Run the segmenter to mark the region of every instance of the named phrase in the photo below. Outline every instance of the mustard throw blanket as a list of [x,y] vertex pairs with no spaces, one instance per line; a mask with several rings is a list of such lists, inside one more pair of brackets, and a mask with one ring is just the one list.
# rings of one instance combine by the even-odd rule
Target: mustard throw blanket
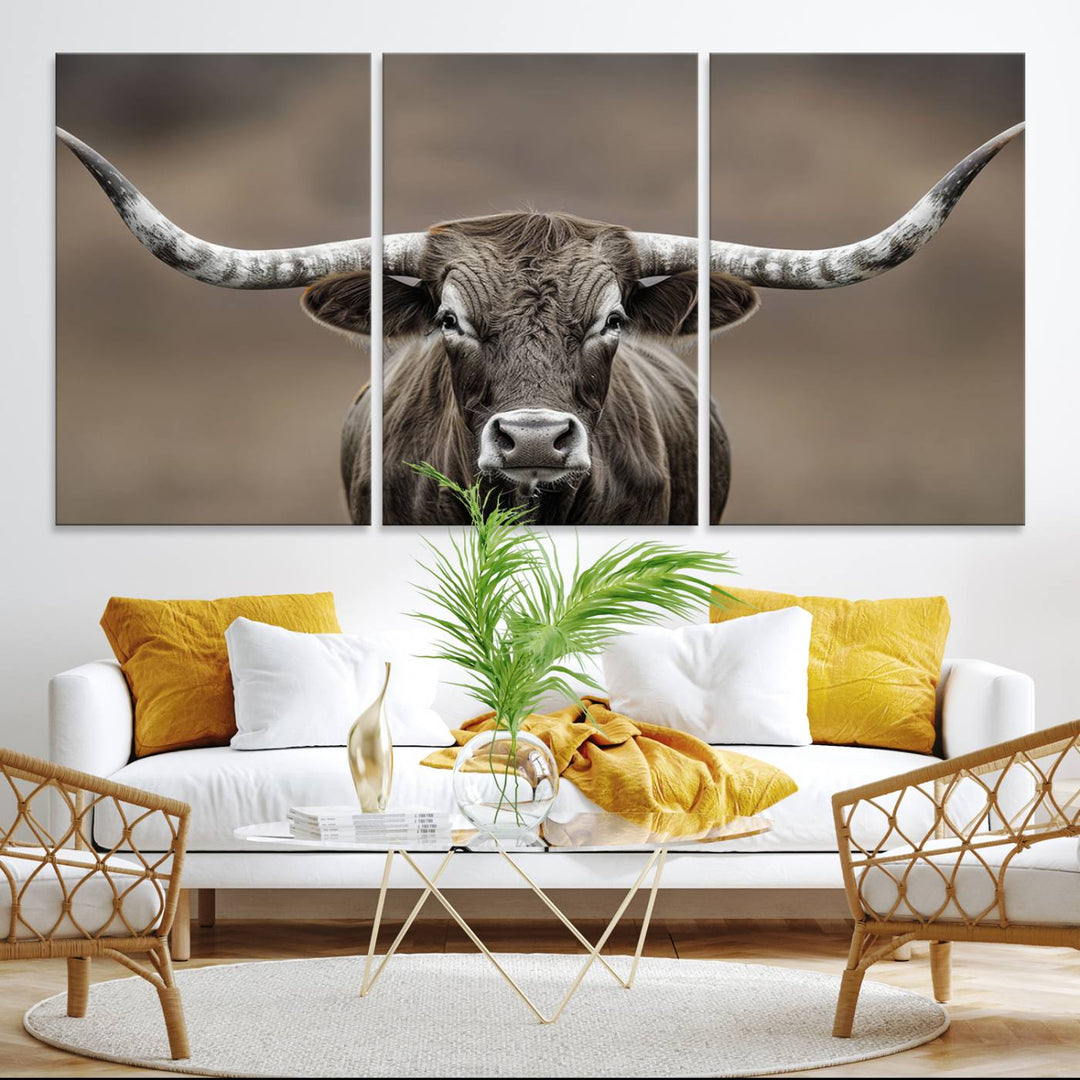
[[[588,715],[576,703],[551,714],[534,714],[525,719],[521,728],[543,740],[552,749],[561,777],[575,784],[585,795],[604,810],[636,822],[645,816],[689,815],[702,828],[718,827],[734,818],[755,815],[795,792],[798,787],[788,774],[760,760],[738,753],[717,749],[684,732],[632,720],[609,709],[607,700],[585,697]],[[453,732],[459,747],[478,734],[495,727],[493,712],[472,719]],[[447,747],[428,755],[421,764],[437,768],[453,768],[458,747]]]

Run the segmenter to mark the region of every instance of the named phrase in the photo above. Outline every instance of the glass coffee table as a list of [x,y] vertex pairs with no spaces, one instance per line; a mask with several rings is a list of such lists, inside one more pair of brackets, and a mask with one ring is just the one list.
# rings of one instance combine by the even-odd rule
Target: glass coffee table
[[[385,863],[361,982],[361,997],[370,993],[389,961],[394,956],[429,897],[434,897],[472,942],[506,980],[541,1023],[555,1023],[596,961],[625,989],[632,988],[662,880],[664,864],[669,851],[708,852],[720,843],[765,833],[771,828],[770,819],[760,816],[734,818],[719,826],[706,826],[686,814],[655,814],[629,818],[603,812],[578,814],[563,821],[547,820],[538,834],[514,844],[474,829],[454,830],[448,842],[431,845],[306,840],[292,836],[287,821],[240,826],[233,835],[246,841],[314,851],[385,853]],[[437,885],[450,862],[459,856],[477,857],[501,857],[586,950],[587,957],[555,1011],[546,1016],[506,970]],[[643,859],[641,869],[594,946],[514,858],[514,854],[541,855],[562,852],[641,852]],[[422,893],[385,954],[377,956],[376,949],[393,863],[397,857],[413,870],[422,888]],[[650,874],[648,902],[628,975],[623,978],[601,954],[610,937]],[[426,873],[413,856],[435,853],[444,856],[433,873]]]

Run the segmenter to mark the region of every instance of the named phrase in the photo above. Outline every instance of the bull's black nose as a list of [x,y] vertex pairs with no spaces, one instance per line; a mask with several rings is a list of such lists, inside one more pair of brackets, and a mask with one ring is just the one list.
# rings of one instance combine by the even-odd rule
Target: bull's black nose
[[536,479],[550,479],[549,473],[560,474],[569,471],[577,471],[589,468],[588,438],[582,422],[571,413],[545,409],[521,409],[497,414],[489,420],[482,432],[479,465],[482,470],[534,470],[539,474]]
[[531,417],[505,416],[495,418],[492,426],[495,443],[503,453],[503,464],[507,467],[538,465],[556,467],[561,465],[564,457],[563,447],[571,440],[572,422],[570,416],[562,416],[552,420]]

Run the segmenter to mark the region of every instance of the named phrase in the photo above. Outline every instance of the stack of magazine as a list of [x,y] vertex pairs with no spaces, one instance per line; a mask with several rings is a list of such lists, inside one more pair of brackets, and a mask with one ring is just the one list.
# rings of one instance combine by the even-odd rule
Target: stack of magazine
[[428,809],[410,808],[381,813],[364,813],[356,806],[302,806],[291,808],[288,816],[291,834],[299,839],[379,845],[388,844],[407,846],[440,846],[451,842],[450,814]]

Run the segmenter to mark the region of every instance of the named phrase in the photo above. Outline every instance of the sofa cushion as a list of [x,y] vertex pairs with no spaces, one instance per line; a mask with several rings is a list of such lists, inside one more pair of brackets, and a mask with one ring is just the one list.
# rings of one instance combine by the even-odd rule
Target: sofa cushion
[[394,745],[446,746],[454,742],[448,728],[431,706],[437,690],[437,668],[434,663],[393,647],[390,643],[357,635],[296,632],[239,616],[225,632],[234,696],[237,731],[229,742],[234,749],[258,750],[313,746],[345,746],[354,721],[378,698],[389,673],[383,707]]
[[111,597],[100,622],[127,680],[135,704],[134,749],[136,757],[202,746],[226,745],[236,729],[233,696],[224,631],[238,615],[302,632],[340,633],[332,593],[231,597],[212,601],[194,600],[160,601]]
[[[175,752],[137,760],[115,773],[112,780],[187,802],[193,807],[187,848],[192,851],[253,851],[252,846],[233,837],[233,829],[242,825],[284,820],[290,806],[347,804],[356,800],[344,748],[323,747],[247,752],[218,747]],[[769,833],[721,845],[727,851],[836,851],[831,801],[832,793],[927,765],[925,755],[867,748],[814,745],[797,747],[773,746],[724,747],[761,759],[789,773],[800,789],[767,812],[774,825]],[[396,747],[390,809],[417,805],[454,813],[451,771],[420,766],[419,761],[431,751],[420,747]],[[570,783],[563,782],[552,814],[558,821],[597,808]],[[94,835],[97,843],[112,847],[121,837],[120,820],[109,803],[96,810]],[[928,801],[907,800],[899,818],[911,837],[933,824]],[[160,830],[160,815],[150,817],[135,841],[143,851],[163,850],[166,838]]]
[[[933,918],[946,922],[969,921],[978,918],[992,925],[1006,918],[1010,923],[1034,925],[1075,924],[1080,913],[1080,847],[1076,837],[1065,836],[1038,842],[1010,858],[1003,877],[1003,905],[998,902],[996,883],[1004,859],[1015,850],[1010,844],[964,852],[934,855],[934,850],[957,844],[955,840],[932,841],[923,849],[930,854],[911,863],[902,861],[865,869],[860,883],[863,902],[878,918],[923,921]],[[888,855],[909,853],[911,847],[889,848]],[[946,890],[950,882],[953,887],[951,896]]]
[[711,606],[711,622],[723,622],[762,612],[798,606],[812,613],[813,625],[810,648],[808,710],[811,732],[816,743],[851,744],[932,753],[936,741],[935,718],[936,692],[950,620],[945,597],[931,597],[852,601],[836,598],[793,595],[726,586],[724,590],[743,603]]
[[616,637],[603,655],[604,674],[613,710],[634,720],[678,729],[712,744],[746,743],[808,746],[812,741],[807,711],[807,671],[812,620],[810,613],[794,606],[724,623],[650,628]]
[[[59,856],[65,863],[74,862],[78,867],[59,863],[42,867],[41,861],[0,854],[0,936],[6,937],[10,926],[12,904],[10,883],[20,895],[20,917],[14,929],[18,941],[34,941],[46,936],[55,939],[143,936],[157,927],[163,912],[165,895],[162,883],[124,873],[87,875],[98,859],[94,852],[71,849]],[[144,870],[137,860],[111,855],[104,860],[106,868]],[[120,907],[123,917],[114,910],[114,898],[118,893],[123,897]],[[30,853],[44,854],[42,847],[28,847],[21,849]],[[70,913],[63,912],[65,893],[71,901]]]
[[[300,805],[344,805],[357,801],[344,747],[314,747],[253,751],[234,750],[229,747],[210,747],[158,755],[131,762],[112,776],[114,781],[188,802],[192,808],[187,844],[189,851],[253,851],[252,845],[233,838],[233,829],[242,825],[284,820],[290,807]],[[448,811],[454,808],[449,774],[421,766],[418,761],[432,751],[425,747],[395,747],[393,785],[388,809],[419,805]],[[97,845],[112,846],[121,839],[122,825],[110,801],[95,810],[94,838]],[[136,841],[142,851],[164,850],[165,833],[160,814],[151,816]]]
[[[863,747],[846,747],[817,744],[809,746],[742,746],[724,747],[760,758],[787,772],[799,786],[796,792],[766,812],[772,820],[772,830],[760,836],[723,845],[725,850],[740,851],[804,852],[838,850],[831,799],[835,793],[927,766],[928,758],[922,754]],[[924,835],[933,828],[934,810],[929,799],[906,798],[896,812],[897,824],[913,839]],[[974,784],[957,788],[949,807],[958,820],[969,820],[983,803],[983,791]],[[872,811],[852,822],[854,838],[872,846],[883,835],[884,814]]]

